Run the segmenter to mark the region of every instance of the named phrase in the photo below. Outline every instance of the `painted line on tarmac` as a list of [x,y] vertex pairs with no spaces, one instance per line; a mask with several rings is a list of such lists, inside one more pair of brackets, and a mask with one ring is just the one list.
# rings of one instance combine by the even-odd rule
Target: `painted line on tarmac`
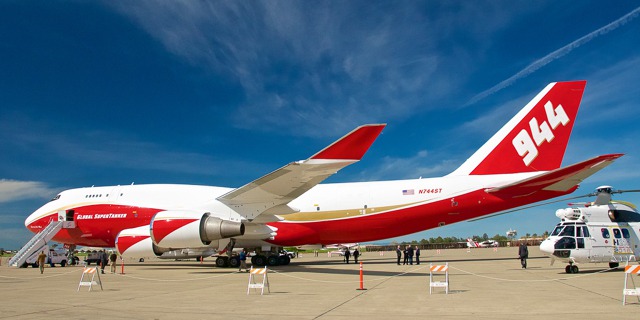
[[[311,282],[328,283],[342,284],[353,283],[359,283],[359,279],[354,281],[334,281],[320,280],[304,277],[295,276],[288,273],[278,271],[273,269],[268,270],[272,272],[280,275],[296,279],[303,280]],[[421,267],[403,272],[393,275],[384,277],[372,278],[366,275],[366,271],[364,274],[366,282],[377,281],[385,281],[392,278],[402,276],[407,274],[414,273],[420,270],[427,268],[428,267]]]
[[239,273],[243,273],[247,274],[244,272],[237,271],[235,272],[222,274],[205,277],[194,278],[182,279],[158,279],[156,278],[138,277],[125,274],[124,275],[120,274],[121,276],[133,279],[140,280],[148,281],[165,282],[180,282],[195,281],[211,279],[224,277]]
[[501,278],[486,276],[471,272],[460,269],[449,265],[449,268],[459,271],[466,274],[482,278],[499,281],[512,282],[548,282],[564,280],[569,280],[595,275],[617,269],[615,268],[611,268],[596,272],[587,274],[580,274],[568,277],[564,277],[551,279],[524,280],[518,279],[511,279]]
[[[21,277],[1,276],[0,274],[0,278],[7,279],[17,279],[26,280],[41,279],[52,278],[67,275],[76,272],[84,270],[82,269],[75,269],[77,270],[73,270],[63,273],[61,273],[50,275],[45,271],[45,273],[38,276],[28,277]],[[36,270],[40,271],[37,269],[36,269]]]

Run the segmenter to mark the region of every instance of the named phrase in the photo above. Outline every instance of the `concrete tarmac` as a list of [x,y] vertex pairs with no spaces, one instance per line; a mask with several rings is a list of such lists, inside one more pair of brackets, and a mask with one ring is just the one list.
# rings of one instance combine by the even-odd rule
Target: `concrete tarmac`
[[[622,269],[607,272],[608,264],[582,264],[579,274],[566,274],[562,263],[550,266],[550,259],[542,256],[537,247],[531,247],[528,269],[521,269],[516,248],[492,248],[443,250],[438,254],[435,250],[422,251],[422,263],[418,265],[397,265],[395,252],[365,252],[360,260],[364,262],[364,290],[359,290],[359,265],[343,263],[342,257],[302,255],[287,266],[273,267],[268,274],[270,293],[263,295],[253,288],[247,296],[248,274],[234,269],[215,268],[212,257],[204,262],[155,260],[125,265],[123,275],[119,265],[117,274],[100,274],[103,290],[94,285],[92,290],[84,286],[77,291],[83,268],[75,266],[46,268],[42,276],[37,268],[20,269],[6,266],[8,258],[4,257],[0,269],[1,306],[0,319],[206,319],[355,319],[382,319],[420,317],[444,319],[545,319],[568,318],[599,319],[637,319],[640,307],[637,297],[628,297],[626,306],[622,306],[622,292],[625,275]],[[433,294],[429,295],[429,263],[440,264],[449,263],[450,293],[445,295],[444,289],[435,288]],[[640,287],[640,277],[634,276],[635,283]]]

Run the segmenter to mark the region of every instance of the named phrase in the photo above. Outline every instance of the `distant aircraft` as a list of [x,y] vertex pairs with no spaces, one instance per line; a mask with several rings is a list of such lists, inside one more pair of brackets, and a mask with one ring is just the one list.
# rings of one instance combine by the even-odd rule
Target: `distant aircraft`
[[[587,81],[550,83],[478,150],[455,171],[441,178],[367,182],[319,184],[346,166],[358,162],[384,128],[385,124],[370,124],[359,127],[306,160],[294,162],[238,188],[166,184],[113,186],[82,188],[63,191],[28,217],[24,223],[31,232],[40,233],[53,221],[61,221],[62,227],[52,227],[41,234],[50,234],[54,241],[74,245],[115,247],[123,257],[158,256],[170,251],[209,248],[231,252],[234,247],[253,247],[260,250],[251,260],[256,265],[288,263],[277,255],[277,247],[373,241],[405,235],[483,216],[571,193],[576,190],[580,182],[619,158],[622,154],[606,154],[560,168]],[[236,265],[238,261],[230,256],[219,256],[217,265]]]
[[494,247],[498,247],[500,243],[494,240],[488,240],[480,242],[477,242],[469,238],[468,240],[467,238],[467,247],[472,248],[479,248]]
[[[637,262],[640,257],[640,248],[638,248],[640,233],[640,214],[634,205],[628,202],[611,200],[612,194],[626,192],[622,190],[615,191],[609,186],[600,186],[592,196],[597,196],[595,201],[556,211],[556,216],[562,220],[554,229],[550,236],[540,244],[540,250],[551,257],[552,265],[555,259],[569,264],[564,268],[566,273],[579,273],[578,263],[609,263],[609,268],[617,268],[622,263]],[[640,190],[627,190],[635,192]]]

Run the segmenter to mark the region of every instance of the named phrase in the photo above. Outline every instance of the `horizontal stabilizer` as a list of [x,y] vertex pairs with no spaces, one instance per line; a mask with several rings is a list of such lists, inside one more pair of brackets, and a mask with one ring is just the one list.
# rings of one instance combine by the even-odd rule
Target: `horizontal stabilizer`
[[612,163],[615,160],[624,154],[609,154],[600,156],[575,164],[554,170],[523,180],[507,185],[485,190],[487,192],[502,198],[515,198],[529,195],[541,190],[550,191],[566,191],[574,187],[590,176]]

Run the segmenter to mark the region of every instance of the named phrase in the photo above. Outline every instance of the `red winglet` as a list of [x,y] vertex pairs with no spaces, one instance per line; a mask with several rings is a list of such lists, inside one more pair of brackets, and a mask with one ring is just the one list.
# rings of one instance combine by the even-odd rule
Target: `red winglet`
[[348,134],[344,136],[327,147],[314,155],[309,159],[321,159],[344,160],[360,160],[381,132],[386,125],[387,124],[371,124],[358,127]]

